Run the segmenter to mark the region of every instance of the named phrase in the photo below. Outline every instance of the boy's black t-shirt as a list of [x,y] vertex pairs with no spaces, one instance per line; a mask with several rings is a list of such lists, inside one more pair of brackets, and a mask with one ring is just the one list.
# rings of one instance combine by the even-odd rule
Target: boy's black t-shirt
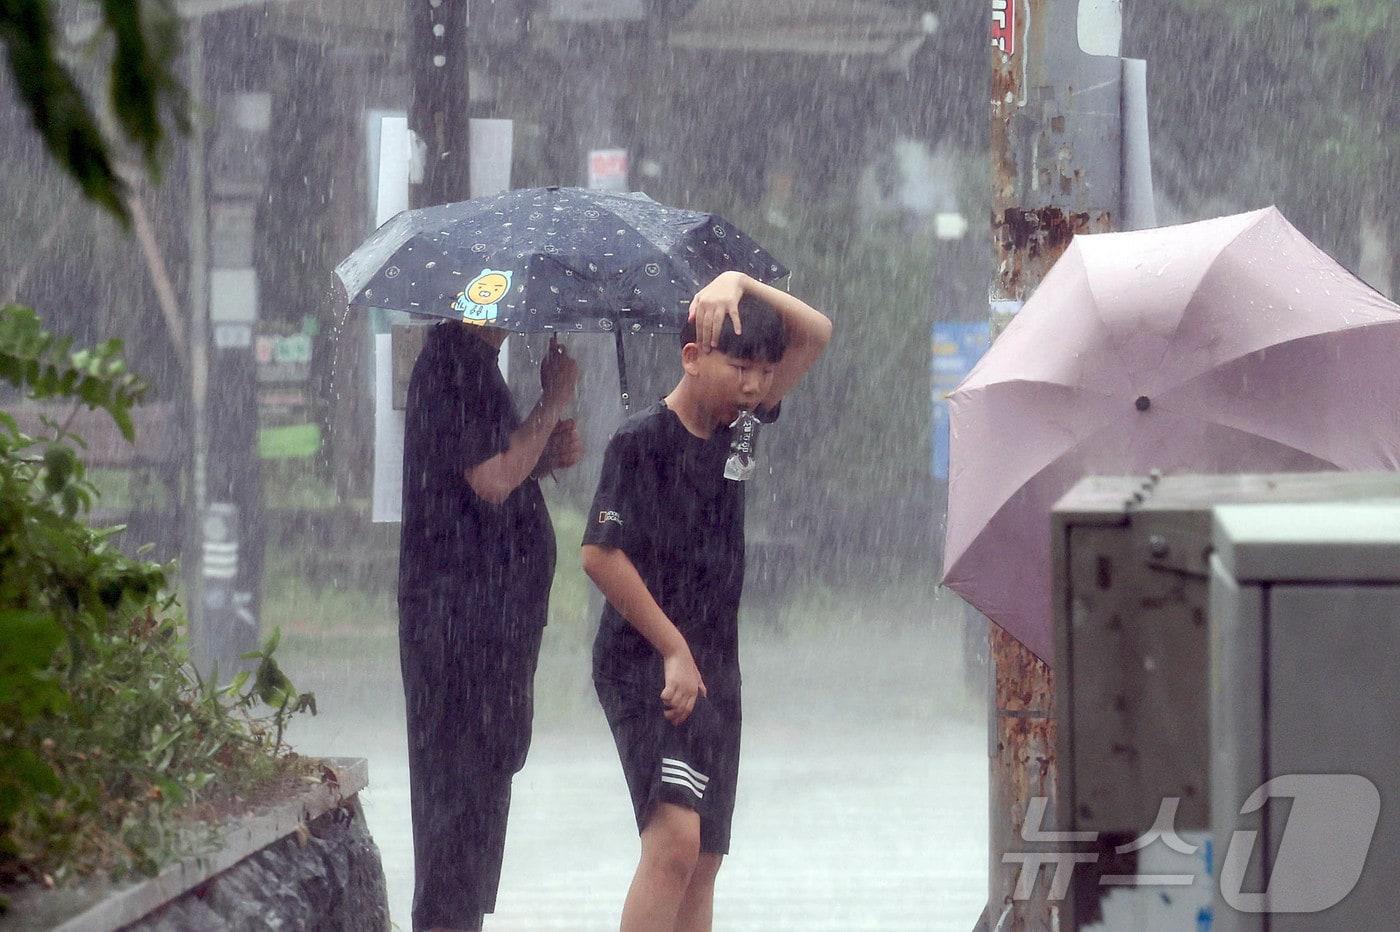
[[[711,693],[738,689],[738,612],[744,577],[744,483],[723,478],[731,431],[719,428],[708,440],[695,437],[662,401],[628,420],[609,442],[582,543],[618,548],[627,554],[661,608],[684,636]],[[610,603],[605,605],[594,651],[594,676],[649,685],[661,682],[660,655]],[[775,413],[760,416],[767,422]]]
[[402,625],[445,615],[463,619],[462,634],[490,637],[518,635],[544,626],[555,561],[555,541],[549,515],[537,482],[529,478],[497,506],[484,501],[472,490],[464,475],[469,469],[506,450],[520,420],[498,365],[498,350],[455,321],[433,325],[412,373],[406,403],[399,586]]

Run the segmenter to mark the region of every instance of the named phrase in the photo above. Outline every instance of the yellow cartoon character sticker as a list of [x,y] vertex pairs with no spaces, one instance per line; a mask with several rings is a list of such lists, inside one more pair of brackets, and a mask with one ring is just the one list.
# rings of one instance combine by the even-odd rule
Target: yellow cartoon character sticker
[[502,271],[483,269],[456,298],[452,308],[465,322],[481,325],[492,324],[498,318],[498,302],[509,292],[514,272],[508,270]]

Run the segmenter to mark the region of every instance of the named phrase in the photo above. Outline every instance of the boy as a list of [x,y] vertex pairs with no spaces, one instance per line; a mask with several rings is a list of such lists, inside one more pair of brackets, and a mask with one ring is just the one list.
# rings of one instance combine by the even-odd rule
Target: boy
[[737,617],[744,570],[744,483],[725,476],[748,475],[730,461],[744,462],[741,412],[752,412],[763,423],[777,418],[779,403],[821,353],[831,336],[831,321],[799,299],[740,273],[727,271],[701,290],[692,301],[681,354],[683,376],[669,396],[624,424],[609,444],[582,547],[582,566],[607,599],[594,649],[594,683],[617,744],[641,836],[642,856],[623,907],[622,932],[710,929],[715,876],[728,847],[739,752],[740,675],[737,651]]

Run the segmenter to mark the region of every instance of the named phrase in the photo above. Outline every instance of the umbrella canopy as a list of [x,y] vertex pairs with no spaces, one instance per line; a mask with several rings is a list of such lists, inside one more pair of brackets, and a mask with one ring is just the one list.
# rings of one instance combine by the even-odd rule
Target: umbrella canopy
[[1250,213],[1161,229],[1077,237],[1003,335],[950,397],[951,448],[949,503],[944,582],[1048,663],[1052,661],[1050,513],[1055,502],[1084,476],[1179,472],[1210,473],[1397,469],[1400,458],[1400,310],[1304,238],[1274,207]]
[[496,196],[402,212],[381,227],[336,268],[350,304],[460,320],[520,332],[557,331],[651,332],[680,330],[686,320],[689,302],[699,288],[725,270],[739,270],[767,283],[782,277],[788,270],[741,231],[717,215],[667,207],[640,193],[611,193],[571,188],[518,189]]

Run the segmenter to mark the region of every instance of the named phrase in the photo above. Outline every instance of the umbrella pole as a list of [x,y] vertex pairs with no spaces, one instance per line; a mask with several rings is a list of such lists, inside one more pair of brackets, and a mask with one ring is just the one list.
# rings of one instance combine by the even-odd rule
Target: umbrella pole
[[625,354],[621,321],[615,321],[614,331],[622,406],[625,412],[630,412],[630,399],[626,373]]

